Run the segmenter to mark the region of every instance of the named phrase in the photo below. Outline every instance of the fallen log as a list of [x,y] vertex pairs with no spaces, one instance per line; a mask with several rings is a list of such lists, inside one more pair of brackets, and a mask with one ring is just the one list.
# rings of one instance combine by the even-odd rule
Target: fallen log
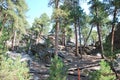
[[[79,74],[74,72],[68,72],[68,75],[75,76],[79,76]],[[86,77],[86,75],[80,74],[80,77]]]
[[84,67],[72,68],[68,69],[68,71],[72,71],[80,69],[80,70],[92,67],[99,66],[99,64],[94,64],[96,65],[91,65]]

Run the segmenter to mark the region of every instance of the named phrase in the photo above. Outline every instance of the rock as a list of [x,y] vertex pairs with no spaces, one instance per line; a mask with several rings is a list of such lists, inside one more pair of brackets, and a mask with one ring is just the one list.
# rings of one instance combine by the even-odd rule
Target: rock
[[114,60],[114,67],[120,67],[120,58],[116,58],[118,59]]
[[99,57],[101,57],[101,54],[99,53],[95,54]]
[[33,76],[33,80],[40,80],[40,78],[36,75],[34,74]]
[[69,59],[71,58],[67,59],[67,62],[71,62],[69,63],[73,62],[73,59]]
[[113,66],[117,72],[120,72],[120,58],[117,58],[115,61],[114,59]]
[[100,70],[100,66],[96,66],[94,67],[89,68],[92,70]]
[[7,56],[15,60],[17,57],[21,57],[21,54],[19,53],[14,52],[10,51],[7,51],[6,54]]
[[79,49],[79,53],[81,48],[82,50],[82,54],[84,54],[91,55],[92,53],[92,55],[98,53],[96,51],[96,47],[95,46],[87,45],[85,47],[83,46],[78,47]]
[[21,56],[21,61],[20,59],[21,62],[28,61],[32,61],[32,60],[28,54],[25,54]]
[[22,62],[27,61],[25,62],[30,61],[32,60],[28,54],[22,53],[18,53],[10,51],[7,51],[6,54],[7,56],[15,60],[16,58],[20,57],[21,58],[20,61]]
[[60,50],[60,51],[66,48],[64,47],[66,46],[60,45],[58,45],[58,50]]
[[58,52],[58,56],[62,58],[63,59],[65,59],[65,57],[63,53],[62,52]]
[[67,45],[71,46],[75,46],[75,43],[70,41],[69,42],[68,40]]

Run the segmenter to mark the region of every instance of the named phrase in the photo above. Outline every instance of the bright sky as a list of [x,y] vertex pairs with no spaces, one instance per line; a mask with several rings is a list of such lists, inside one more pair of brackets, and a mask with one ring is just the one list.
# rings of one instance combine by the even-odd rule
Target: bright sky
[[[27,13],[26,12],[27,20],[31,26],[34,20],[34,18],[39,17],[41,17],[39,16],[43,13],[48,13],[46,14],[50,17],[52,13],[52,8],[50,7],[48,7],[49,0],[26,0],[26,2],[28,6],[29,9]],[[84,8],[86,13],[88,14],[89,12],[88,8],[87,3],[83,2],[82,4],[82,8]]]
[[51,17],[52,12],[52,8],[47,6],[49,5],[48,4],[49,0],[26,0],[26,2],[28,6],[29,9],[27,13],[26,12],[27,20],[31,26],[34,20],[34,18],[39,17],[41,17],[39,16],[43,13],[47,13],[49,17],[50,15]]

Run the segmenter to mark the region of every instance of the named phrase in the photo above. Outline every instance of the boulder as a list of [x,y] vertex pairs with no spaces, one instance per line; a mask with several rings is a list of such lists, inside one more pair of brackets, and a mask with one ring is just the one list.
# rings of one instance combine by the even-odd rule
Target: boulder
[[20,61],[22,62],[26,61],[27,62],[32,60],[28,54],[22,53],[18,53],[11,51],[7,51],[6,54],[7,56],[15,60],[19,57],[21,58]]

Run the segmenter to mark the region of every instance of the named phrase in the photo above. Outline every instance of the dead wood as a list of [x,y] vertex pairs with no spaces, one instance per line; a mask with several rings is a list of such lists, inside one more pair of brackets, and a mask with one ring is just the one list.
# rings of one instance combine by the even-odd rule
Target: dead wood
[[72,71],[80,69],[80,70],[92,67],[99,66],[99,64],[94,64],[96,65],[91,65],[83,67],[73,68],[68,69],[68,71]]

